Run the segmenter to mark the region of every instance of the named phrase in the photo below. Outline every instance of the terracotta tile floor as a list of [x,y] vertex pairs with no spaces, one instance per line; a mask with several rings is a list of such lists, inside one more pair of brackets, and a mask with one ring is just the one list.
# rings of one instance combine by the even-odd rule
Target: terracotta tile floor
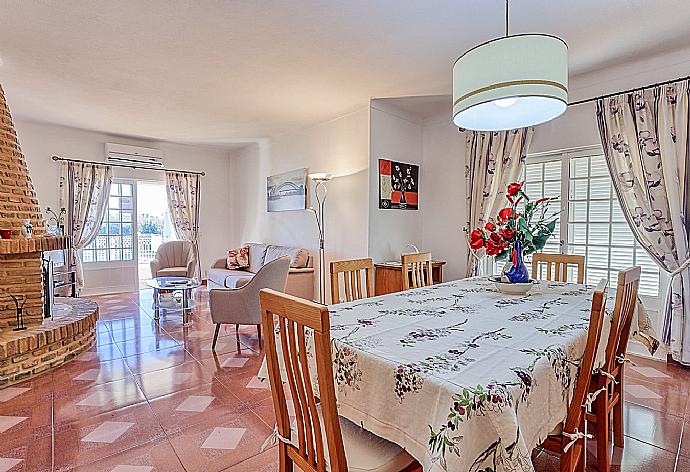
[[[255,327],[241,327],[238,343],[234,327],[223,327],[215,354],[210,348],[214,328],[207,308],[207,292],[200,290],[195,294],[199,305],[190,328],[181,327],[181,314],[169,313],[154,323],[150,291],[95,297],[101,308],[96,346],[71,363],[35,379],[0,391],[0,472],[80,471],[135,472],[218,471],[249,472],[278,470],[276,447],[260,453],[260,446],[271,431],[274,421],[270,391],[255,378],[261,361]],[[626,392],[626,448],[613,451],[613,471],[690,471],[690,370],[638,358],[637,366],[628,368]],[[536,450],[534,460],[536,471],[558,471],[558,458]],[[590,452],[589,461],[592,465],[596,459]]]

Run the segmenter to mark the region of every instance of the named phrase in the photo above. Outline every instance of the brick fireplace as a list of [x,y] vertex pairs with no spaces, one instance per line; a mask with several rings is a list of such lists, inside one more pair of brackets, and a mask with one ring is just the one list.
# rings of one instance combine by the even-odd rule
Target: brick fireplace
[[[67,248],[68,238],[47,235],[41,211],[25,160],[20,147],[2,87],[0,85],[0,229],[12,229],[12,239],[0,239],[0,331],[15,325],[16,315],[15,304],[9,295],[20,295],[26,297],[24,308],[24,321],[29,326],[39,324],[43,321],[43,288],[41,266],[41,255],[43,251]],[[21,234],[22,221],[29,218],[34,228],[33,238],[25,239]]]
[[[42,265],[42,252],[68,248],[69,238],[64,236],[53,236],[46,233],[42,214],[23,154],[20,147],[3,90],[0,85],[0,229],[12,230],[12,239],[0,239],[0,388],[19,382],[65,363],[91,347],[95,341],[96,323],[98,319],[98,305],[86,299],[62,298],[63,315],[54,319],[44,319],[44,291]],[[13,329],[16,325],[16,311],[14,302],[10,295],[25,297],[24,320],[27,329],[18,331]],[[22,222],[30,219],[34,230],[32,239],[26,238],[21,235]]]

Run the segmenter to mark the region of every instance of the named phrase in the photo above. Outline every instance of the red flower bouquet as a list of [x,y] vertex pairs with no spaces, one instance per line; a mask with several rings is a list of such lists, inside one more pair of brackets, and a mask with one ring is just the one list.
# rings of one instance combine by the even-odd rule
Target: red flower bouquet
[[[543,249],[548,239],[554,232],[556,223],[555,214],[548,214],[548,208],[552,198],[541,198],[533,202],[523,190],[524,182],[508,184],[506,195],[509,204],[500,210],[496,218],[490,220],[482,227],[474,229],[469,235],[469,243],[472,250],[485,250],[486,255],[495,256],[499,259],[506,259],[517,246],[524,256]],[[522,210],[518,212],[518,206],[525,201]]]

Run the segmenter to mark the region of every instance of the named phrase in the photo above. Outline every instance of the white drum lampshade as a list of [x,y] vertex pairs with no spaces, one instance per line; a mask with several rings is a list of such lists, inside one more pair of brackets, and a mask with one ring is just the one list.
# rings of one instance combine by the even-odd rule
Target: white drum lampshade
[[453,121],[459,127],[480,131],[492,131],[513,129],[542,123],[557,117],[566,110],[568,97],[568,73],[567,46],[563,40],[554,36],[539,34],[524,34],[502,37],[488,42],[469,50],[456,61],[453,68]]

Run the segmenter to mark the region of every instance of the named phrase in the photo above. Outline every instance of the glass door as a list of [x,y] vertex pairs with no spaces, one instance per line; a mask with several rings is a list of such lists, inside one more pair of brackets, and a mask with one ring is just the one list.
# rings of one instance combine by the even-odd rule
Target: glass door
[[141,289],[146,287],[145,282],[151,278],[150,261],[154,258],[159,247],[164,242],[177,239],[173,230],[168,210],[165,183],[158,181],[136,181],[136,191],[138,196],[137,219],[138,259],[137,259],[139,282]]

